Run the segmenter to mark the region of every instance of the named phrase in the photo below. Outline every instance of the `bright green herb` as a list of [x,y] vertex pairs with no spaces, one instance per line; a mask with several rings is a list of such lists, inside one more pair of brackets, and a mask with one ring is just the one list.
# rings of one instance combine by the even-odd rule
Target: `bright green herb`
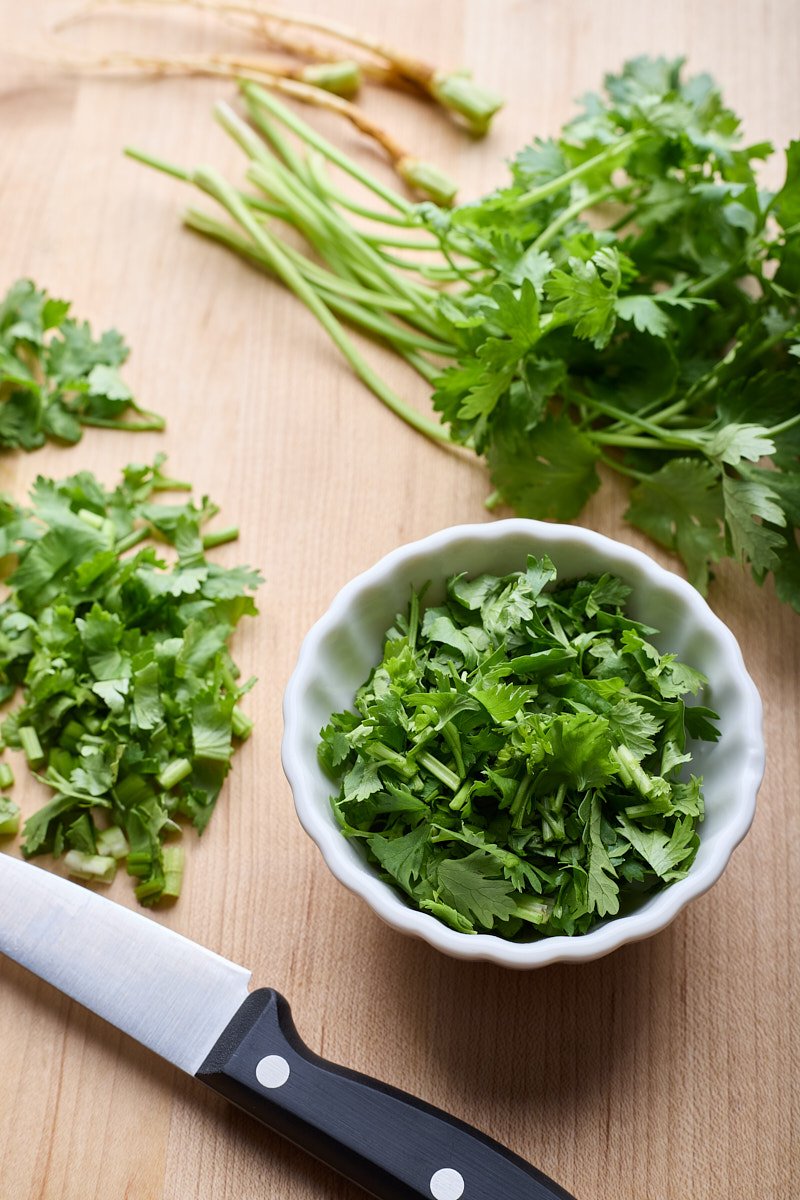
[[335,714],[320,736],[319,761],[341,787],[331,802],[344,835],[358,840],[383,879],[395,885],[415,907],[431,913],[460,932],[488,932],[519,941],[545,935],[585,933],[597,920],[628,911],[651,892],[687,875],[699,843],[697,828],[703,814],[702,778],[687,774],[690,738],[716,740],[715,712],[683,701],[707,682],[702,674],[651,644],[656,631],[624,614],[629,587],[611,575],[561,583],[550,559],[529,557],[526,570],[503,577],[457,575],[448,580],[445,601],[422,610],[418,593],[387,634],[383,658],[356,695],[354,710]]
[[33,450],[50,438],[73,444],[81,439],[83,426],[101,426],[134,431],[164,429],[164,420],[139,408],[118,370],[129,354],[121,335],[115,330],[108,330],[95,340],[87,323],[80,323],[69,317],[70,303],[50,297],[26,278],[15,282],[0,303],[0,447]]
[[[24,823],[24,855],[67,853],[67,868],[80,878],[110,881],[123,858],[142,904],[179,894],[183,856],[164,840],[181,835],[183,819],[204,831],[229,768],[236,741],[248,735],[253,723],[236,706],[253,681],[241,685],[227,645],[240,617],[257,613],[250,593],[262,580],[247,567],[226,568],[207,560],[206,546],[237,537],[236,529],[203,535],[204,524],[219,511],[211,501],[166,503],[155,500],[158,492],[189,487],[164,476],[160,457],[153,466],[128,466],[115,490],[108,490],[86,471],[59,482],[38,478],[28,510],[0,501],[0,561],[13,563],[8,596],[0,605],[0,703],[22,688],[22,704],[2,722],[6,743],[23,749],[54,797]],[[174,561],[166,563],[152,546],[134,549],[150,537],[175,547]],[[13,832],[8,823],[19,810],[5,802],[0,811],[0,832]]]
[[19,829],[20,807],[8,797],[0,795],[0,837],[12,836],[17,834]]
[[[685,77],[681,61],[641,58],[628,62],[553,140],[536,140],[513,159],[509,186],[450,211],[431,204],[416,206],[387,189],[256,85],[243,85],[246,106],[259,135],[223,107],[216,115],[249,157],[248,190],[238,190],[208,168],[189,173],[138,153],[137,157],[196,185],[225,209],[233,225],[191,208],[185,223],[273,273],[309,307],[367,386],[398,415],[432,438],[469,447],[486,459],[495,489],[488,504],[507,503],[523,516],[572,521],[600,484],[600,462],[632,484],[627,519],[682,558],[693,584],[705,591],[715,563],[727,555],[748,564],[757,582],[772,574],[779,597],[800,610],[800,404],[800,309],[800,141],[788,147],[786,183],[775,193],[759,188],[755,167],[772,152],[769,144],[742,146],[738,122],[709,76]],[[391,390],[342,327],[342,321],[384,341],[432,386],[439,425]],[[353,200],[327,172],[326,161],[365,185],[368,202]],[[286,146],[286,128],[299,138],[304,150]],[[306,241],[306,254],[296,250],[298,231]]]

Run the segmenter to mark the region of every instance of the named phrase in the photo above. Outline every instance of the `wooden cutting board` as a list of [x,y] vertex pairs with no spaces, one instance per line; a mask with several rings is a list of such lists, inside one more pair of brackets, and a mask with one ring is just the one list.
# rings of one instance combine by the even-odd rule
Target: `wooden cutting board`
[[[798,710],[800,620],[730,567],[721,571],[711,601],[736,634],[765,703],[769,761],[755,825],[718,885],[657,937],[589,965],[520,973],[453,961],[388,929],[332,878],[297,822],[279,762],[281,696],[303,635],[344,581],[399,543],[459,521],[489,519],[481,504],[490,489],[484,471],[429,444],[386,411],[358,384],[305,311],[284,292],[234,258],[180,230],[178,217],[189,193],[122,157],[122,145],[133,144],[192,165],[206,161],[236,172],[241,161],[209,117],[212,101],[234,93],[224,81],[79,81],[7,55],[0,62],[0,292],[19,275],[30,275],[99,327],[118,326],[134,347],[126,375],[143,405],[168,415],[166,435],[87,434],[80,446],[0,459],[0,486],[21,501],[35,476],[91,468],[110,484],[125,463],[168,451],[170,471],[215,498],[243,536],[220,554],[264,569],[260,617],[237,634],[236,657],[261,680],[249,701],[257,730],[240,754],[208,834],[189,843],[185,892],[176,908],[155,918],[253,968],[255,979],[283,990],[311,1048],[440,1104],[505,1142],[585,1200],[791,1200],[799,1191],[800,820]],[[21,970],[3,962],[0,971],[0,1194],[1,1200],[358,1200],[355,1190]],[[488,140],[474,144],[415,101],[371,93],[367,104],[409,146],[453,171],[470,197],[503,179],[503,160],[534,134],[555,134],[580,95],[634,53],[686,54],[693,69],[710,69],[744,119],[747,138],[785,143],[800,132],[800,10],[794,0],[621,0],[603,5],[580,0],[417,0],[376,5],[365,0],[304,0],[303,8],[339,18],[443,64],[468,64],[509,102]],[[95,48],[185,50],[237,45],[236,36],[197,14],[101,17],[63,36]],[[0,2],[0,48],[50,53],[45,27],[68,7]],[[653,551],[622,519],[624,495],[609,483],[583,514],[584,524]],[[376,155],[350,130],[320,118],[320,126],[377,171]],[[425,392],[386,357],[372,351],[395,385],[425,405]],[[20,762],[15,793],[29,813],[42,799]],[[114,900],[132,903],[128,880],[112,887]]]

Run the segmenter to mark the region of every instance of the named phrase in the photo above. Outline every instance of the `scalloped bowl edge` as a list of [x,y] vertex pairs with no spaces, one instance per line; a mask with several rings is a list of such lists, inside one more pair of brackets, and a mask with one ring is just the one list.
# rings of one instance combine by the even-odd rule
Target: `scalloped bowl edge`
[[[693,587],[637,549],[581,527],[512,519],[450,527],[395,549],[343,587],[305,637],[284,694],[281,757],[301,825],[317,845],[334,877],[367,902],[393,929],[423,939],[448,955],[523,969],[564,961],[588,961],[663,930],[691,900],[703,894],[717,881],[751,825],[765,762],[762,704],[734,636]],[[697,859],[685,878],[654,894],[637,911],[599,923],[588,933],[574,937],[558,936],[525,943],[509,942],[490,934],[468,935],[451,930],[431,915],[410,908],[372,869],[337,828],[330,805],[331,786],[316,762],[319,730],[333,712],[351,705],[354,692],[380,657],[383,634],[406,603],[411,582],[418,586],[434,575],[442,581],[456,570],[509,572],[515,570],[508,553],[549,553],[563,574],[610,570],[632,583],[631,610],[643,619],[639,606],[662,632],[660,640],[710,676],[713,706],[720,712],[722,735],[718,743],[695,747],[695,759],[706,759],[719,778],[704,771],[707,808]],[[663,627],[675,610],[681,617],[677,629]],[[480,550],[480,566],[473,557]]]

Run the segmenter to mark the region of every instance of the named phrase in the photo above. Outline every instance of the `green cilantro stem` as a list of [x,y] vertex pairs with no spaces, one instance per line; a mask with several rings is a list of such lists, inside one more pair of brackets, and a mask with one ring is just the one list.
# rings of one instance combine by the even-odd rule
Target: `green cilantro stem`
[[166,845],[163,850],[163,863],[164,881],[161,895],[168,899],[176,899],[180,896],[183,880],[185,861],[185,853],[183,847],[179,845]]
[[396,192],[375,179],[323,137],[273,96],[257,85],[246,81],[241,84],[241,90],[247,101],[265,110],[290,129],[303,141],[339,167],[396,210],[406,216],[412,212],[413,206]]
[[188,758],[178,758],[169,763],[158,775],[158,783],[165,791],[169,791],[190,774],[192,770],[192,764]]
[[610,197],[617,195],[617,189],[609,186],[584,197],[580,197],[570,205],[565,208],[532,242],[532,249],[540,251],[547,247],[569,223],[586,211],[602,203]]
[[192,180],[192,172],[161,158],[133,147],[124,147],[124,154],[128,157],[143,164],[189,184]]
[[420,609],[419,596],[416,591],[413,591],[410,603],[409,613],[408,634],[408,641],[412,651],[416,649],[417,638],[419,630],[419,617]]
[[[348,280],[340,280],[337,276],[314,263],[287,243],[283,250],[307,281],[322,292],[326,303],[335,311],[342,311],[341,306],[345,298],[353,299],[359,307],[347,306],[356,324],[363,324],[362,317],[376,320],[375,312],[380,309],[401,314],[412,324],[414,320],[414,308],[408,300],[379,292]],[[250,258],[275,276],[269,259],[253,241],[197,209],[189,208],[184,215],[184,224],[191,229],[226,245],[240,254]],[[381,335],[400,347],[395,334],[406,332],[387,322],[382,325]],[[448,354],[453,354],[453,347],[446,343],[436,343]],[[372,312],[361,306],[372,305]]]
[[145,526],[132,530],[128,533],[117,539],[115,543],[115,549],[118,554],[123,553],[139,544],[150,536],[149,531]]
[[[369,276],[378,278],[391,289],[419,308],[421,296],[426,295],[420,287],[401,277],[386,264],[383,258],[348,225],[342,221],[297,179],[291,177],[280,163],[273,162],[268,169],[260,162],[254,162],[247,173],[248,178],[292,207],[293,201],[300,204],[331,234],[351,252],[354,260],[359,260],[366,268]],[[430,327],[434,330],[438,327],[433,322]]]
[[372,222],[394,227],[407,229],[409,225],[409,213],[405,212],[401,214],[370,208],[339,189],[330,181],[323,167],[324,157],[313,149],[309,153],[307,159],[310,181],[317,189],[320,196],[325,198],[331,205],[335,204],[356,215]]
[[0,836],[5,837],[15,836],[19,832],[20,818],[20,807],[8,797],[4,796],[0,796]]
[[370,749],[370,753],[372,757],[386,763],[402,774],[407,775],[413,773],[413,769],[405,757],[381,741],[377,739],[371,742]]
[[117,429],[132,432],[163,431],[166,427],[165,419],[155,414],[147,414],[144,420],[130,421],[119,419],[94,417],[89,415],[81,417],[81,423],[93,427]]
[[231,526],[202,535],[202,541],[203,549],[206,550],[237,540],[239,536],[239,530],[238,526]]
[[114,857],[97,854],[90,854],[73,849],[67,852],[64,858],[64,864],[68,874],[73,877],[86,881],[106,883],[113,882],[117,868],[117,861]]
[[45,760],[45,755],[36,730],[31,726],[22,726],[19,730],[18,736],[21,747],[30,766],[35,767],[41,764]]
[[271,262],[274,270],[292,291],[307,305],[358,375],[384,404],[433,441],[448,443],[453,439],[442,426],[431,421],[405,403],[371,368],[318,295],[305,281],[273,238],[255,221],[236,193],[216,171],[202,168],[194,173],[194,182],[220,202],[250,235]]
[[125,858],[129,852],[130,847],[122,829],[118,826],[114,825],[100,831],[96,837],[96,845],[98,854],[112,857],[118,860]]
[[456,775],[460,782],[464,778],[465,770],[461,745],[458,733],[453,725],[448,721],[442,728],[442,734],[450,749],[453,756]]
[[449,804],[450,810],[456,812],[460,811],[464,809],[471,795],[474,784],[469,779],[465,779],[463,783],[453,797]]
[[441,368],[430,363],[421,355],[412,351],[406,349],[400,351],[401,355],[410,366],[425,380],[430,384],[434,384],[436,380],[441,374]]
[[793,417],[789,418],[783,422],[768,428],[768,433],[773,438],[797,426],[800,422],[800,413],[796,413]]
[[300,154],[296,152],[289,139],[285,137],[279,125],[274,121],[268,120],[263,109],[249,97],[245,94],[245,101],[249,117],[264,139],[270,143],[275,151],[290,170],[299,178],[313,186],[314,181],[307,160]]
[[254,727],[254,722],[241,708],[235,706],[232,713],[231,727],[233,736],[242,741],[246,740],[250,735]]
[[447,787],[455,793],[460,789],[462,781],[453,771],[427,751],[417,755],[417,762],[438,779]]
[[529,794],[532,786],[533,780],[532,776],[526,772],[522,777],[519,782],[512,800],[510,810],[512,817],[514,828],[520,828],[525,819],[528,803]]
[[640,129],[620,138],[610,146],[549,182],[515,197],[509,204],[509,209],[513,211],[532,206],[556,194],[609,161],[624,155],[636,145],[646,134]]

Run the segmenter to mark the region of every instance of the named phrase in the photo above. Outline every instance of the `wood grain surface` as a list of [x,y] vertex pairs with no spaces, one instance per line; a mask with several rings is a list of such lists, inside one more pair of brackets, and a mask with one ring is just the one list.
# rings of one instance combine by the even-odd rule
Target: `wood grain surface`
[[[255,980],[283,991],[311,1048],[420,1095],[491,1133],[586,1200],[794,1200],[800,1191],[800,822],[798,709],[800,620],[733,569],[722,570],[710,599],[733,629],[764,699],[769,762],[754,826],[719,883],[660,935],[592,964],[519,973],[453,961],[390,930],[334,880],[297,823],[279,761],[282,693],[304,633],[343,583],[393,546],[458,521],[483,519],[488,482],[479,465],[458,461],[405,427],[358,384],[305,311],[270,281],[180,229],[182,188],[122,157],[124,143],[192,164],[208,161],[235,172],[241,163],[209,116],[213,99],[234,94],[224,81],[80,81],[11,55],[13,50],[47,51],[46,27],[64,7],[0,0],[0,292],[21,274],[74,301],[75,314],[125,332],[134,350],[125,374],[143,405],[168,415],[166,435],[90,432],[78,447],[2,456],[0,486],[21,501],[35,476],[91,468],[110,484],[125,463],[168,451],[170,470],[223,504],[222,520],[241,524],[241,540],[220,555],[262,567],[261,616],[237,633],[236,656],[261,679],[248,704],[257,719],[203,841],[189,838],[185,894],[160,920],[253,969]],[[356,1200],[360,1193],[34,978],[5,961],[0,968],[0,1200]],[[711,70],[744,118],[747,138],[784,144],[800,132],[800,8],[795,0],[454,0],[389,2],[304,0],[302,8],[338,17],[443,64],[468,64],[509,102],[489,139],[474,144],[416,101],[373,93],[366,102],[406,143],[451,169],[471,196],[503,179],[503,160],[532,135],[556,132],[579,96],[632,53],[686,54],[693,68]],[[238,43],[208,19],[159,16],[100,17],[68,34],[76,46],[186,50]],[[611,484],[585,510],[584,524],[644,547],[645,540],[623,523],[624,496]],[[319,120],[346,148],[380,171],[375,154],[347,129]],[[43,796],[17,760],[19,800],[30,813]],[[387,360],[384,368],[399,388],[425,405],[426,391]],[[129,881],[119,878],[112,898],[131,904]]]

